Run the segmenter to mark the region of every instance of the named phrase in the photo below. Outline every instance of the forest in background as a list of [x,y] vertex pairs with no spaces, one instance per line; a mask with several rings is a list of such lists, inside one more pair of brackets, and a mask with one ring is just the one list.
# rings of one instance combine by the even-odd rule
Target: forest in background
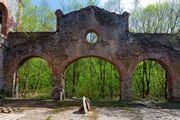
[[[115,66],[105,60],[99,58],[89,57],[87,58],[79,59],[69,65],[65,71],[65,94],[67,98],[78,97],[86,96],[92,99],[111,99],[113,100],[120,99],[120,92],[121,78]],[[134,0],[134,7],[130,13],[130,19],[129,24],[130,32],[151,33],[175,33],[179,32],[180,28],[180,1],[178,0],[165,1],[163,2],[149,5],[143,9],[139,4],[139,0]],[[146,60],[139,63],[136,68],[134,72],[132,77],[133,83],[133,95],[134,99],[139,99],[146,98],[151,99],[168,98],[168,88],[167,83],[168,77],[167,72],[160,64],[155,61],[151,60]],[[18,92],[18,96],[23,98],[26,97],[38,98],[41,97],[46,98],[50,98],[52,89],[51,70],[48,65],[46,61],[39,58],[32,58],[27,61],[20,67],[18,71],[19,81],[16,87],[16,91]],[[33,32],[38,31],[55,31],[55,18],[54,11],[49,6],[46,0],[42,1],[41,5],[37,7],[33,5],[31,0],[23,0],[21,2],[18,16],[20,25],[17,27],[18,31],[26,32],[29,31]],[[62,7],[63,11],[68,12],[79,9],[85,7],[89,5],[94,5],[98,6],[99,3],[98,0],[88,0],[84,2],[80,0],[69,0],[69,5]],[[104,9],[112,12],[121,13],[123,12],[123,8],[120,0],[110,0],[104,5]]]

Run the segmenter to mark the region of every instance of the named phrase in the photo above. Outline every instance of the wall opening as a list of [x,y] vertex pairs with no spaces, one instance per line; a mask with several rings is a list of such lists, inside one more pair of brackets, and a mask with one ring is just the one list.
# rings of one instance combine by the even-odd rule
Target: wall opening
[[43,59],[37,57],[33,57],[24,61],[20,64],[15,76],[14,86],[13,90],[16,97],[17,98],[22,98],[39,99],[46,99],[51,98],[52,90],[52,73],[50,68],[47,62]]
[[1,31],[0,32],[2,32],[2,22],[3,14],[1,8],[0,10],[0,29]]
[[81,58],[71,63],[65,70],[64,76],[65,88],[65,96],[66,98],[79,97],[85,96],[91,99],[96,100],[106,99],[107,100],[119,100],[120,98],[120,75],[118,71],[114,65],[108,61],[104,59],[95,57],[88,57],[84,58]]
[[3,3],[0,3],[0,33],[6,35],[7,33],[6,28],[7,30],[7,18],[8,14],[6,13],[8,13],[7,9]]
[[164,66],[163,66],[158,62],[154,60],[143,60],[137,65],[132,77],[133,81],[133,98],[136,99],[143,99],[160,100],[166,100],[168,97],[168,83],[170,78],[167,71]]
[[94,32],[88,32],[86,36],[86,39],[88,43],[93,44],[97,42],[99,38],[98,39],[98,35]]

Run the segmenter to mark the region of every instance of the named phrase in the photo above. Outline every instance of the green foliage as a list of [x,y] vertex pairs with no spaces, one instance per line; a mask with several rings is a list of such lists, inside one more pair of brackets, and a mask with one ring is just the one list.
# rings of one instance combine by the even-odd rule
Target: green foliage
[[158,3],[149,5],[145,8],[137,8],[131,13],[130,20],[130,30],[133,32],[153,33],[173,33],[178,32],[178,31],[180,27],[180,18],[179,14],[180,10],[180,1],[167,1],[169,2]]
[[65,84],[66,96],[69,97],[67,98],[76,96],[78,97],[87,96],[88,98],[99,99],[103,98],[110,99],[114,99],[119,98],[120,90],[119,92],[120,81],[119,74],[115,67],[110,63],[105,60],[97,58],[85,58],[78,60],[73,63],[69,65],[65,72]]
[[62,9],[65,13],[68,12],[69,12],[81,9],[82,8],[93,5],[97,6],[99,4],[98,0],[70,0],[66,1],[62,1]]
[[121,4],[122,0],[110,0],[106,3],[105,4],[104,6],[106,10],[107,9],[109,11],[121,14],[123,11],[122,2]]
[[16,86],[18,90],[19,95],[24,96],[29,96],[29,97],[33,96],[37,96],[37,94],[42,95],[40,96],[46,95],[50,96],[51,95],[52,85],[52,78],[51,71],[49,67],[47,62],[44,60],[40,58],[32,58],[27,61],[19,68],[18,73],[18,85],[16,85]]
[[135,72],[134,70],[133,79],[133,92],[134,98],[139,98],[137,97],[145,98],[147,97],[152,99],[163,98],[167,98],[167,78],[166,72],[162,66],[156,62],[154,61],[148,60],[147,60],[140,62],[137,66]]
[[0,100],[4,100],[5,98],[10,96],[10,94],[4,90],[2,90],[4,89],[0,90]]
[[39,6],[38,7],[33,5],[31,0],[23,0],[21,3],[21,7],[22,11],[23,12],[19,11],[21,13],[18,13],[23,15],[19,15],[20,19],[19,21],[20,23],[18,29],[19,27],[19,31],[27,32],[44,31],[55,31],[56,20],[53,9],[51,10],[46,1],[42,1],[41,5]]
[[87,3],[85,4],[90,5],[97,5],[98,3],[98,1],[96,0],[87,0]]

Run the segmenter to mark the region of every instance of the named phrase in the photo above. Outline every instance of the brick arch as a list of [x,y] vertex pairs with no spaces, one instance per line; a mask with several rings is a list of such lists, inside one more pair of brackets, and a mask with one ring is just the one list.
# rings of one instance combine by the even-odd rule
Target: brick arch
[[8,15],[8,11],[5,5],[1,2],[0,3],[0,9],[2,12],[2,29],[1,27],[2,34],[7,35],[7,27]]
[[56,75],[57,74],[56,71],[57,71],[52,59],[49,55],[45,54],[27,54],[26,56],[22,56],[16,60],[16,64],[14,64],[14,66],[15,70],[19,69],[19,67],[25,63],[27,61],[32,58],[40,58],[46,61],[48,64],[51,70],[52,74],[52,75]]
[[5,68],[4,75],[6,76],[4,76],[6,80],[5,82],[7,91],[8,91],[14,95],[14,90],[15,84],[17,77],[17,72],[20,67],[27,61],[32,58],[40,58],[46,61],[49,66],[50,69],[52,74],[52,84],[53,82],[53,78],[57,75],[57,71],[58,71],[56,66],[55,66],[53,61],[50,56],[49,56],[46,54],[40,54],[42,55],[34,54],[28,54],[25,56],[21,56],[20,58],[16,57],[12,58],[6,58],[4,61],[11,61],[11,63],[8,62],[8,63],[5,62],[6,66],[5,64],[4,68],[5,66],[4,70]]
[[48,63],[48,65],[51,70],[52,74],[55,74],[57,70],[52,68],[56,67],[55,66],[53,63],[53,62],[50,56],[46,55],[47,54],[39,55],[36,54],[32,55],[27,55],[22,57],[17,61],[19,61],[16,66],[16,67],[14,68],[19,69],[20,66],[21,68],[21,64],[22,65],[27,61],[32,58],[40,58],[44,60]]
[[[60,73],[61,79],[60,77],[61,82],[60,80],[61,85],[59,86],[63,87],[60,89],[63,89],[62,91],[64,92],[64,85],[65,85],[64,80],[64,73],[66,68],[72,63],[77,60],[84,58],[92,57],[99,58],[103,59],[109,62],[115,66],[119,74],[120,78],[124,71],[124,67],[122,63],[121,65],[121,61],[115,57],[111,56],[112,55],[108,56],[101,54],[95,53],[93,54],[78,56],[67,57],[61,64],[60,67]],[[122,95],[121,90],[121,86],[119,87],[120,95]],[[122,99],[122,96],[121,97]]]
[[163,53],[146,53],[144,54],[139,56],[135,58],[134,59],[131,63],[130,68],[129,66],[128,73],[130,74],[131,78],[131,83],[132,81],[132,77],[133,73],[135,70],[137,65],[141,62],[145,60],[150,60],[154,61],[159,64],[163,67],[165,71],[168,76],[168,94],[170,101],[172,98],[172,85],[173,87],[172,82],[173,84],[172,80],[176,79],[176,74],[171,65],[171,63],[170,59],[167,54]]
[[[52,67],[53,69],[52,65],[53,67],[52,62],[50,62],[49,58],[46,57],[48,56],[36,55],[28,55],[19,59],[19,62],[17,62],[14,73],[13,80],[13,89],[12,87],[13,91],[12,93],[14,93],[11,95],[15,95],[15,89],[17,78],[19,76],[17,76],[19,68],[26,62],[31,59],[34,58],[39,58],[43,60],[45,60],[48,65],[51,72],[51,79],[53,79],[53,77],[54,73]],[[53,84],[53,81],[52,82]]]
[[99,58],[105,60],[109,62],[115,66],[119,73],[120,76],[122,72],[121,71],[122,68],[123,70],[124,66],[122,66],[121,61],[114,57],[101,55],[86,55],[84,56],[75,56],[66,58],[63,62],[60,67],[60,72],[64,73],[65,70],[69,65],[77,60],[84,58],[92,57]]

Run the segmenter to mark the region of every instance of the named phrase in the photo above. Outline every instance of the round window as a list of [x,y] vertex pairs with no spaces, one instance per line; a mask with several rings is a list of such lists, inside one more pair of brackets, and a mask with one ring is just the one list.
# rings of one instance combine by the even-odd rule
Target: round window
[[86,36],[86,40],[90,43],[96,43],[98,39],[98,35],[94,32],[89,32]]

